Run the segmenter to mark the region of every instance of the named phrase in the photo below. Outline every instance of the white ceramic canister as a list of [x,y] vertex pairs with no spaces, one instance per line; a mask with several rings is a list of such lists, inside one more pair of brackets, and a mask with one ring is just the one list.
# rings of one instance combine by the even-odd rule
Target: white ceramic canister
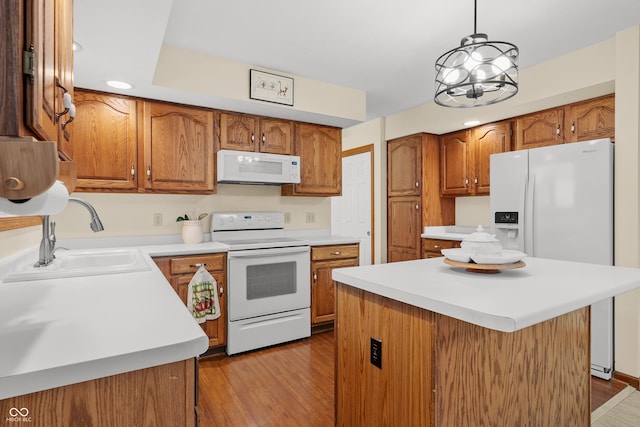
[[187,220],[182,222],[183,226],[182,231],[182,236],[184,244],[195,244],[202,243],[203,237],[202,220]]

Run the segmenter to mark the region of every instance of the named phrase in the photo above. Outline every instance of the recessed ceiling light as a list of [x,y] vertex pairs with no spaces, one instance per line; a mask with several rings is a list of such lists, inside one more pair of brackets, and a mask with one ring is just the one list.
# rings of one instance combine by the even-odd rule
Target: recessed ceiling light
[[132,89],[133,85],[129,83],[115,80],[109,80],[111,81],[106,81],[106,84],[111,87],[118,89]]
[[82,45],[81,45],[75,41],[73,43],[73,51],[75,52],[79,52],[83,50],[83,49]]

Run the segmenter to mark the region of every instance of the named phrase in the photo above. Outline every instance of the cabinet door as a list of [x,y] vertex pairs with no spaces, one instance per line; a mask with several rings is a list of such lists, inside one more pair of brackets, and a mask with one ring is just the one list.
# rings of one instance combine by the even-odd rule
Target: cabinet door
[[312,325],[318,324],[335,320],[335,312],[336,286],[335,282],[332,278],[332,269],[359,265],[358,258],[347,259],[328,261],[320,261],[312,263],[312,289],[311,312],[311,321]]
[[76,91],[74,97],[79,119],[69,126],[71,153],[76,163],[77,185],[78,189],[114,189],[125,190],[136,189],[137,149],[136,101],[125,97],[80,91]]
[[281,186],[281,194],[287,196],[295,195],[306,196],[334,196],[341,195],[342,173],[341,148],[341,130],[337,128],[301,123],[295,126],[294,154],[300,156],[301,168],[301,182],[297,184],[290,184]]
[[257,118],[253,116],[225,112],[220,114],[220,148],[224,149],[246,151],[257,151],[255,140],[257,136]]
[[389,141],[387,145],[387,193],[388,197],[413,195],[417,196],[421,194],[421,174],[422,170],[421,165],[422,159],[421,148],[422,140],[420,136],[407,137]]
[[265,118],[260,118],[260,140],[259,151],[266,153],[281,154],[290,155],[292,151],[293,129],[292,122],[284,120]]
[[441,179],[441,193],[443,196],[460,195],[465,195],[469,193],[468,160],[468,132],[465,130],[443,135],[441,141],[441,153],[440,157]]
[[421,245],[420,241],[421,227],[421,212],[420,197],[394,197],[388,199],[388,248],[387,261],[391,262],[416,259],[421,259]]
[[43,140],[58,141],[58,127],[56,117],[56,112],[61,112],[62,90],[56,84],[57,51],[56,22],[58,18],[56,8],[58,1],[42,0],[35,0],[27,4],[27,26],[25,34],[26,41],[25,46],[28,51],[32,45],[33,54],[34,74],[33,78],[27,79],[26,92],[26,124]]
[[[203,330],[209,339],[209,347],[213,347],[226,344],[226,287],[224,274],[220,273],[210,272],[218,284],[218,293],[221,315],[218,319],[212,320],[208,320],[200,324]],[[185,305],[187,304],[188,288],[192,275],[175,276],[172,280],[172,285]]]
[[472,188],[475,195],[489,194],[490,188],[490,158],[491,154],[506,152],[510,150],[511,132],[511,122],[500,122],[477,127],[473,129],[472,147],[473,155],[470,163],[472,172],[470,172],[473,182]]
[[563,143],[564,138],[562,128],[564,117],[564,108],[557,108],[543,111],[519,117],[516,120],[516,136],[515,149],[519,150],[539,147],[559,144]]
[[214,122],[212,110],[184,107],[162,103],[142,102],[142,114],[143,119],[142,134],[144,152],[142,165],[144,170],[139,173],[139,186],[146,189],[175,192],[215,193],[213,150],[213,134]]
[[567,123],[566,127],[568,130],[566,137],[567,141],[574,142],[611,137],[611,141],[615,140],[615,97],[612,95],[583,102],[572,104],[567,107]]

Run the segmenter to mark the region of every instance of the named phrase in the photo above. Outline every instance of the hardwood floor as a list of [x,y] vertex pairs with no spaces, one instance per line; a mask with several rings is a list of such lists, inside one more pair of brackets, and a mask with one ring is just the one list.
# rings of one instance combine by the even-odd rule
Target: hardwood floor
[[[230,357],[223,355],[201,360],[199,371],[199,399],[200,427],[226,426],[241,427],[274,426],[296,426],[322,427],[334,425],[334,335],[333,330],[313,335],[308,339]],[[606,381],[592,377],[592,412],[628,385],[617,380]]]
[[322,427],[334,425],[334,335],[332,330],[314,335],[308,339],[230,357],[223,356],[217,359],[201,360],[199,372],[199,397],[200,427],[227,426],[239,427],[270,426],[296,426]]

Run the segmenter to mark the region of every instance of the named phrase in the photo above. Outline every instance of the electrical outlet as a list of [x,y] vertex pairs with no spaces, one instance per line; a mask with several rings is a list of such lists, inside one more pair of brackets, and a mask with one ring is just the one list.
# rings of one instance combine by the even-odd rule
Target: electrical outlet
[[315,218],[315,212],[307,212],[306,215],[306,222],[309,223],[314,223],[316,219]]
[[157,227],[161,227],[163,224],[163,215],[160,213],[154,213],[153,216],[153,226]]
[[284,223],[287,224],[291,222],[291,213],[289,212],[285,212],[284,215]]
[[379,340],[372,337],[370,339],[370,362],[375,366],[381,369],[382,367],[382,342]]

